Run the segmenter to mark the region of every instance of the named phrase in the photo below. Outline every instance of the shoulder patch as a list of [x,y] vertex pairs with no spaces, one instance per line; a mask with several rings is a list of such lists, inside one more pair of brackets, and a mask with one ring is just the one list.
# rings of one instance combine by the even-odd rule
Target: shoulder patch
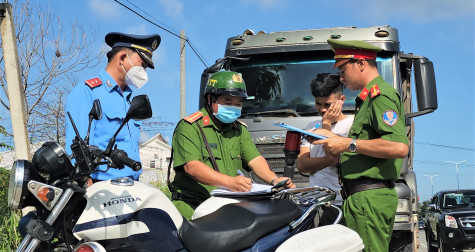
[[246,127],[247,127],[249,126],[245,123],[239,120],[237,120],[235,121],[242,125]]
[[391,127],[395,125],[398,120],[398,115],[395,111],[391,110],[388,110],[383,113],[382,118],[385,124],[386,124]]
[[377,96],[381,93],[379,88],[377,84],[376,84],[372,86],[371,89],[371,98],[373,98]]
[[368,89],[366,88],[364,88],[360,93],[359,95],[360,99],[364,101],[367,97],[369,93]]
[[199,111],[196,112],[184,118],[184,120],[190,123],[192,123],[199,119],[203,116],[203,113]]
[[209,116],[204,116],[203,119],[203,125],[206,126],[210,124],[210,120]]
[[85,84],[88,86],[92,89],[101,85],[102,85],[102,82],[100,78],[94,78],[92,79],[87,80],[86,79]]

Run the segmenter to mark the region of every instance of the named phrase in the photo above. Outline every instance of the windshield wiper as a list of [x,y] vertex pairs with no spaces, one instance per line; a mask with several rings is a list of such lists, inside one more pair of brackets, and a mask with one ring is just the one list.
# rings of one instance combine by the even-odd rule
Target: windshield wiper
[[294,110],[290,109],[284,109],[280,110],[264,111],[249,113],[243,114],[240,116],[247,116],[254,115],[259,116],[257,115],[271,114],[275,114],[286,113],[295,115],[297,117],[301,117],[299,113]]

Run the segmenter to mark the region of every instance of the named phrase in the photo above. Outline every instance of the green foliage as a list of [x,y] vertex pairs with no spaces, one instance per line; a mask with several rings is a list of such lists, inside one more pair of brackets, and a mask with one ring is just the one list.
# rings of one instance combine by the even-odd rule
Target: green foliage
[[21,239],[20,235],[17,230],[18,223],[20,219],[20,211],[16,210],[11,210],[8,206],[8,193],[9,171],[3,168],[0,168],[0,251],[12,251],[20,245]]
[[162,182],[159,181],[155,182],[151,183],[151,184],[159,189],[171,200],[171,192],[169,190],[168,185],[167,187],[166,182]]
[[419,208],[418,211],[419,219],[421,219],[425,218],[426,214],[428,211],[429,206],[430,202],[430,200],[425,200],[427,201],[423,201],[423,202],[418,204]]

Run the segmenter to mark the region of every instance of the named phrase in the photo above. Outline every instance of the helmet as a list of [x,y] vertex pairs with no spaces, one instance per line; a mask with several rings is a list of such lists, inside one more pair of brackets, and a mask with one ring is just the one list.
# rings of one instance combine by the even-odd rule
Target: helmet
[[248,98],[245,83],[240,73],[229,71],[222,71],[214,74],[208,81],[206,86],[204,95],[210,94],[225,95],[237,96],[245,98]]

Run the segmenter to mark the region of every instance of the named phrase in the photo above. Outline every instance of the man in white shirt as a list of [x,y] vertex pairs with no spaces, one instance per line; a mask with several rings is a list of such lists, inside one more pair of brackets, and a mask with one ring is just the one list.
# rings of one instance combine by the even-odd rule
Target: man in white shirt
[[[312,94],[315,98],[315,104],[317,109],[322,117],[321,125],[318,120],[311,122],[307,125],[307,130],[314,130],[317,128],[321,128],[329,130],[338,135],[346,137],[353,122],[353,116],[345,116],[341,110],[346,97],[343,94],[343,85],[339,79],[339,75],[335,75],[327,73],[317,74],[317,76],[310,84]],[[298,172],[310,174],[309,186],[320,186],[328,188],[332,190],[336,193],[336,197],[334,204],[340,207],[342,206],[342,199],[339,191],[341,188],[338,181],[338,171],[335,165],[338,161],[337,156],[329,153],[325,153],[321,145],[314,145],[303,139],[300,150],[300,154],[297,163]]]

